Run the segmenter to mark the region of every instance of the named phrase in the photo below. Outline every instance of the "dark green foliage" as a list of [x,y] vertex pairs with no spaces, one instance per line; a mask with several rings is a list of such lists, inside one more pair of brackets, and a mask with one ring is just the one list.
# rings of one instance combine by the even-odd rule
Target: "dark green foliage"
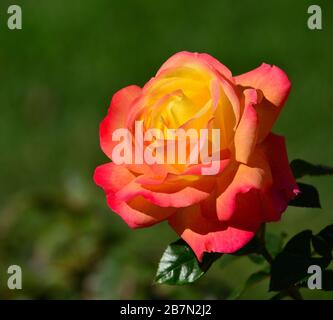
[[[274,260],[272,265],[271,272],[270,290],[275,291],[286,289],[304,280],[308,275],[308,268],[312,265],[318,265],[323,269],[327,268],[331,261],[332,260],[331,249],[322,236],[330,235],[332,225],[322,230],[319,234],[314,236],[310,230],[306,230],[296,235],[291,239],[288,242],[283,249]],[[312,250],[312,245],[314,248],[314,253]]]
[[295,178],[297,179],[302,177],[306,175],[316,176],[325,175],[332,175],[333,173],[333,167],[326,166],[320,165],[315,165],[303,160],[299,159],[294,159],[290,164],[292,170]]
[[296,198],[290,201],[289,204],[291,206],[302,207],[317,208],[321,208],[321,206],[319,198],[319,194],[316,188],[308,184],[302,183],[298,183],[298,185],[300,189],[300,194],[296,196]]
[[182,285],[192,283],[201,278],[215,260],[221,257],[221,254],[213,253],[206,253],[203,258],[203,262],[199,263],[192,249],[181,239],[169,245],[165,251],[160,261],[155,279],[156,283],[162,283],[172,285]]

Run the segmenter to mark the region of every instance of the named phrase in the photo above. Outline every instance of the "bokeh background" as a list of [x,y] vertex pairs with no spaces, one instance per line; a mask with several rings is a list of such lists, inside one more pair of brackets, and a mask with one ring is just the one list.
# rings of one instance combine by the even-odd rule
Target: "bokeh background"
[[[312,162],[333,165],[332,137],[333,129],[333,68],[332,63],[333,41],[333,1],[289,1],[285,0],[261,1],[208,0],[204,1],[169,0],[165,1],[147,0],[70,0],[47,1],[43,0],[15,1],[23,10],[23,31],[10,31],[7,27],[7,8],[14,1],[1,0],[0,5],[0,284],[0,299],[42,298],[57,299],[77,299],[210,298],[225,299],[233,289],[241,284],[258,266],[245,257],[230,261],[219,260],[200,281],[191,286],[175,287],[154,285],[153,280],[159,259],[168,244],[178,237],[165,223],[146,229],[132,231],[107,208],[103,192],[95,186],[92,179],[94,168],[108,160],[99,147],[98,128],[114,92],[129,84],[142,85],[154,75],[160,65],[172,54],[182,50],[206,52],[216,57],[229,67],[235,75],[249,70],[264,62],[278,65],[288,73],[293,85],[291,96],[273,131],[287,136],[289,159],[302,158]],[[316,185],[321,194],[322,210],[289,208],[280,223],[269,225],[268,230],[276,234],[287,233],[286,240],[295,233],[307,228],[317,231],[333,221],[332,177],[315,177],[302,180]],[[12,264],[21,265],[23,273],[23,290],[13,292],[7,288],[7,267]],[[319,4],[323,12],[323,31],[312,31],[307,28],[307,9],[310,4]],[[264,282],[244,292],[241,297],[254,299],[267,298],[268,281]],[[303,291],[305,298],[332,299],[333,293]]]

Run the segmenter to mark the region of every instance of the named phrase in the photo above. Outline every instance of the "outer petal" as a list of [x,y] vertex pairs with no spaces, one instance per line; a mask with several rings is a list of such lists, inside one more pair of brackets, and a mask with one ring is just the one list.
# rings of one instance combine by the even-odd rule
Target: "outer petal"
[[104,164],[99,166],[95,169],[94,178],[94,182],[99,186],[107,193],[113,193],[118,191],[123,188],[135,179],[135,175],[134,175],[128,170],[122,166],[118,166],[110,162],[111,163]]
[[239,124],[235,133],[234,139],[235,149],[235,156],[237,161],[244,163],[248,163],[250,156],[256,145],[257,141],[257,137],[259,125],[258,116],[255,107],[256,102],[257,104],[257,91],[254,89],[245,89],[244,92],[244,96],[245,104],[243,113]]
[[257,155],[250,160],[253,162],[248,165],[240,164],[232,181],[226,181],[225,189],[217,199],[216,203],[218,219],[221,221],[228,222],[228,224],[233,226],[248,230],[256,230],[264,220],[264,214],[262,208],[261,199],[260,195],[268,190],[272,183],[272,178],[270,173],[270,169],[267,163],[260,155],[256,154]]
[[113,147],[119,142],[112,141],[112,135],[114,131],[119,128],[126,128],[127,117],[133,105],[133,102],[139,97],[141,92],[141,88],[133,85],[124,88],[115,93],[111,101],[110,107],[108,111],[108,115],[105,117],[100,126],[100,141],[101,147],[104,153],[111,159]]
[[278,108],[282,107],[288,96],[290,91],[291,85],[289,80],[287,76],[281,69],[276,66],[272,66],[267,64],[262,64],[261,66],[251,71],[235,77],[236,84],[240,85],[243,87],[248,87],[258,89],[262,91],[266,99]]
[[167,207],[169,208],[162,208],[153,204],[141,197],[136,198],[127,203],[127,202],[120,200],[115,196],[110,193],[107,197],[107,202],[110,208],[120,216],[130,228],[140,228],[147,227],[160,222],[166,219],[175,212],[175,208]]
[[204,217],[201,213],[200,206],[196,205],[195,206],[184,208],[169,218],[169,223],[175,230],[190,246],[196,255],[199,261],[202,261],[204,252],[212,252],[231,253],[237,251],[249,242],[256,232],[243,230],[231,227],[224,223],[212,221]]
[[121,200],[126,202],[136,197],[140,196],[144,198],[150,202],[158,206],[163,207],[172,207],[177,208],[186,207],[200,202],[208,197],[209,193],[202,191],[190,186],[187,186],[178,191],[169,193],[167,192],[156,192],[145,188],[141,185],[133,181],[118,192],[117,191],[116,197]]
[[271,133],[258,148],[262,150],[268,160],[272,174],[273,184],[272,186],[263,199],[263,205],[265,205],[266,221],[275,221],[280,219],[281,215],[286,209],[290,201],[300,192],[292,173],[289,164],[284,137],[277,135]]
[[177,53],[171,57],[162,65],[157,74],[158,75],[165,70],[172,68],[183,67],[195,67],[195,64],[200,64],[204,66],[217,71],[222,75],[233,82],[231,71],[227,67],[222,64],[216,59],[209,55],[204,53],[196,53],[183,51],[178,53]]
[[142,197],[134,197],[126,202],[118,197],[117,198],[117,193],[131,183],[135,177],[132,173],[122,166],[118,166],[111,163],[103,165],[96,168],[94,176],[94,180],[97,185],[103,188],[106,194],[109,207],[115,212],[120,215],[125,222],[132,228],[146,227],[166,219],[168,217],[175,212],[175,208],[162,208],[151,203]]
[[288,198],[295,196],[295,191],[299,189],[296,183],[290,167],[287,154],[287,150],[284,137],[282,136],[271,133],[265,140],[260,147],[261,147],[268,159],[270,166],[273,178],[274,186],[283,191]]
[[256,108],[260,125],[258,135],[258,142],[260,142],[268,135],[278,116],[289,94],[291,86],[290,82],[287,76],[280,68],[266,64],[262,64],[261,66],[247,73],[235,77],[236,83],[245,89],[246,88],[253,88],[259,90],[263,96],[259,100]]
[[240,102],[234,86],[233,86],[227,81],[221,77],[214,79],[211,83],[211,93],[213,101],[214,112],[213,127],[221,130],[221,140],[225,147],[230,145],[229,144],[233,138],[234,130],[237,126],[239,122],[240,116]]
[[[201,179],[192,183],[192,187],[185,183],[180,179],[176,185],[171,183],[170,186],[164,184],[156,188],[160,191],[153,191],[145,188],[140,184],[135,181],[139,180],[125,167],[109,163],[96,168],[94,176],[95,183],[105,191],[109,207],[120,215],[130,227],[139,227],[153,224],[166,218],[176,210],[175,208],[191,206],[192,204],[200,202],[209,196],[209,193],[198,189],[200,187]],[[172,189],[178,187],[174,190]]]

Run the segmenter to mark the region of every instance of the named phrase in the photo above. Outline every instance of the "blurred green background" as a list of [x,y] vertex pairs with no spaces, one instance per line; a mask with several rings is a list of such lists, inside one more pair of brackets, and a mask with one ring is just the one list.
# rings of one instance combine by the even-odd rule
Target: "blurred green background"
[[[99,147],[98,128],[114,92],[129,84],[142,85],[154,75],[160,65],[172,54],[182,50],[206,52],[218,58],[236,74],[246,72],[264,62],[278,65],[289,74],[293,87],[291,95],[274,131],[287,137],[289,159],[302,158],[312,162],[333,165],[332,137],[333,109],[333,68],[332,63],[333,41],[333,1],[289,1],[285,0],[259,1],[210,0],[206,1],[100,0],[14,1],[23,8],[23,31],[10,31],[7,27],[7,9],[12,1],[0,0],[0,147],[0,299],[27,298],[101,299],[146,298],[226,298],[232,289],[240,285],[258,266],[245,257],[226,264],[221,260],[195,285],[180,287],[158,286],[152,284],[158,261],[167,245],[178,237],[165,223],[143,230],[130,230],[117,215],[111,213],[107,207],[103,192],[95,186],[92,179],[94,168],[108,160]],[[333,221],[332,177],[303,179],[316,185],[320,192],[323,210],[289,208],[280,223],[269,225],[268,230],[279,235],[283,230],[289,236],[310,227],[316,232]],[[23,290],[13,292],[7,288],[7,267],[12,264],[21,265],[23,273]],[[312,31],[307,28],[307,9],[310,4],[319,4],[323,12],[323,31]],[[267,297],[268,281],[246,291],[242,298],[258,299]],[[305,298],[332,299],[333,293],[303,291]]]

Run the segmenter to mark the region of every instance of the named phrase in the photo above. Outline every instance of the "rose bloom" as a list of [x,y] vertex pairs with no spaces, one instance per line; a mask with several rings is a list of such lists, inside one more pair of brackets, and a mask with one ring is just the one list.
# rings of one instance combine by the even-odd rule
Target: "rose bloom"
[[210,55],[186,52],[179,52],[164,63],[155,76],[142,88],[133,85],[123,88],[114,95],[107,115],[100,126],[100,142],[102,150],[111,160],[113,150],[119,142],[112,139],[113,132],[120,128],[128,128],[134,137],[134,123],[139,120],[143,122],[143,130],[157,128],[161,130],[182,128],[199,130],[203,128],[220,129],[220,142],[219,171],[214,175],[203,175],[201,168],[207,164],[169,164],[115,164],[111,162],[97,167],[94,176],[95,183],[104,189],[109,207],[115,212],[132,228],[147,227],[166,220],[169,224],[191,247],[201,262],[204,252],[231,253],[237,251],[250,241],[263,223],[280,220],[282,214],[299,191],[289,166],[284,138],[270,132],[288,96],[290,89],[290,82],[286,74],[278,67],[265,64],[247,73],[234,77],[229,69]]

